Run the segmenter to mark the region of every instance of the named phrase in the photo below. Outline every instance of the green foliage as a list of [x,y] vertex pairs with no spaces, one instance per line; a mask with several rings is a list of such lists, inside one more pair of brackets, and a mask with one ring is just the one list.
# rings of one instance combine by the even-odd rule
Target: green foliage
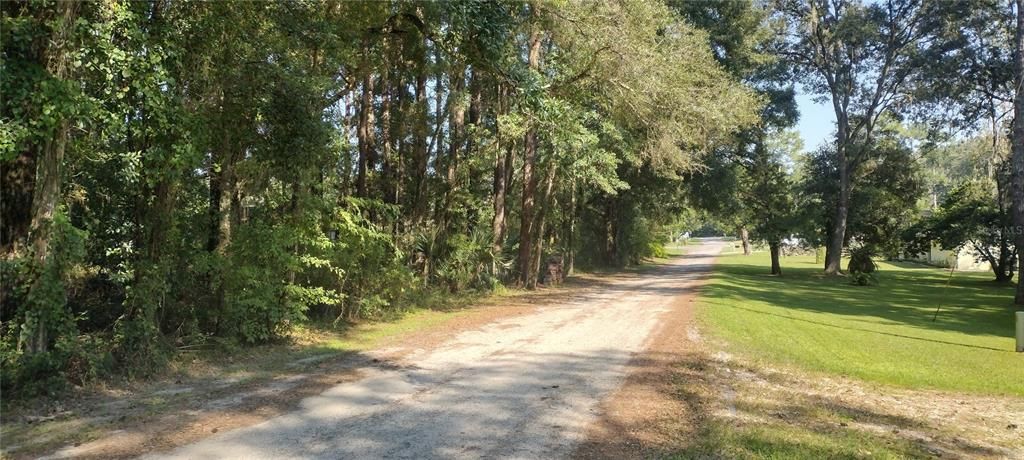
[[274,227],[261,222],[252,222],[234,236],[231,253],[219,268],[225,292],[224,306],[216,319],[222,329],[220,334],[233,335],[248,343],[264,342],[277,337],[293,322],[304,319],[306,305],[302,302],[303,296],[301,291],[288,283],[286,276],[293,257],[288,245],[291,229],[284,227]]
[[[13,315],[5,318],[0,337],[0,364],[2,368],[2,391],[21,396],[43,393],[62,387],[61,383],[66,380],[78,383],[89,381],[98,376],[108,363],[103,344],[91,337],[79,336],[76,321],[68,307],[66,286],[74,282],[78,267],[84,255],[85,232],[72,226],[63,213],[58,212],[49,227],[51,256],[41,266],[32,252],[20,258],[3,260],[1,273],[4,280],[4,313]],[[13,311],[8,311],[8,306],[13,306]]]
[[[916,204],[925,191],[919,162],[914,151],[909,146],[910,140],[892,129],[879,132],[879,138],[868,147],[863,147],[863,162],[857,173],[857,185],[851,192],[846,241],[856,241],[875,248],[884,255],[895,257],[904,249],[904,232],[916,221],[917,213]],[[824,245],[833,220],[839,191],[834,147],[825,147],[812,153],[802,172],[803,182],[799,185],[802,216],[797,220],[802,223],[799,234],[814,246]]]
[[[5,4],[2,10],[0,153],[4,173],[3,296],[3,390],[17,392],[49,387],[51,381],[85,382],[103,374],[143,376],[159,372],[178,347],[217,344],[229,347],[280,340],[305,321],[382,319],[399,315],[423,292],[493,291],[526,266],[510,262],[523,240],[535,243],[531,256],[574,258],[575,252],[596,243],[594,263],[623,265],[661,254],[668,229],[680,212],[681,173],[696,167],[702,153],[726,140],[733,131],[757,122],[758,98],[717,63],[704,31],[690,25],[661,2],[522,4],[478,2],[417,3],[313,2],[132,2],[116,0],[98,3],[34,1]],[[51,233],[39,239],[51,249],[40,266],[32,265],[33,221],[45,216],[32,193],[44,182],[61,212]],[[534,35],[542,55],[535,69],[522,60]],[[523,209],[529,200],[534,228],[523,236]],[[526,159],[525,138],[536,135],[536,154]],[[528,162],[535,174],[527,181],[522,174]]]
[[508,265],[500,251],[495,251],[491,244],[494,235],[482,228],[468,235],[461,234],[452,236],[445,244],[448,249],[447,253],[441,259],[437,269],[437,279],[452,292],[459,292],[470,288],[487,291],[495,289],[500,281],[496,278],[495,268],[504,267]]
[[336,208],[328,224],[329,243],[325,247],[325,259],[330,263],[316,268],[318,282],[326,288],[336,290],[337,300],[319,303],[333,306],[333,315],[337,318],[382,318],[388,314],[387,307],[396,308],[402,299],[415,288],[415,276],[404,263],[405,257],[398,248],[390,235],[381,231],[362,216],[361,207],[375,204],[364,200],[348,199],[349,207]]
[[996,246],[999,241],[999,230],[1010,222],[1006,212],[1000,212],[1000,207],[993,197],[996,193],[990,183],[978,180],[964,183],[952,190],[943,202],[931,221],[932,234],[943,248],[953,249],[974,241],[978,242],[980,246]]
[[937,210],[904,233],[913,252],[920,253],[928,251],[933,243],[945,249],[956,250],[966,247],[971,249],[978,260],[988,262],[997,281],[1010,281],[1015,273],[1015,257],[1016,251],[1012,231],[1012,218],[1010,212],[1010,196],[1004,185],[1009,181],[1005,171],[999,179],[1005,187],[999,187],[990,180],[974,180],[966,181],[950,191]]
[[876,255],[873,249],[868,246],[857,246],[848,249],[849,255],[849,260],[847,270],[853,284],[864,286],[875,283],[877,281],[875,273],[877,268],[874,258]]
[[1004,103],[1014,99],[1014,63],[1013,42],[1016,31],[1014,9],[1011,5],[996,1],[981,0],[969,2],[941,2],[934,4],[934,20],[943,21],[945,26],[938,30],[933,39],[937,46],[926,48],[926,54],[917,62],[920,75],[919,83],[915,85],[913,96],[919,103],[917,114],[938,131],[944,131],[951,125],[969,132],[979,128],[979,123],[990,129],[1002,129],[1010,120],[1013,110]]

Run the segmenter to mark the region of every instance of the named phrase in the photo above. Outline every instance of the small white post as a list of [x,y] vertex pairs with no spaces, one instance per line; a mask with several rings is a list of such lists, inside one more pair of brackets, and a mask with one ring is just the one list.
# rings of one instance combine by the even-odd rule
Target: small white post
[[1015,313],[1016,321],[1016,352],[1024,352],[1024,311],[1019,311]]

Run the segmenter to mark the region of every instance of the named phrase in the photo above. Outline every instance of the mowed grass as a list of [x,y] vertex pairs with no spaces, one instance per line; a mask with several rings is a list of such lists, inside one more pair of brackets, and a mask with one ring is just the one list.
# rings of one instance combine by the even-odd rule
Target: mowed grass
[[[1014,353],[1013,287],[995,284],[988,273],[956,273],[947,287],[949,271],[915,264],[881,263],[877,286],[853,286],[846,277],[825,277],[812,256],[783,258],[783,277],[768,276],[769,256],[763,252],[749,256],[731,255],[720,256],[713,277],[701,296],[700,319],[712,336],[724,339],[728,350],[763,364],[796,366],[807,371],[832,373],[900,387],[944,390],[984,394],[1024,396],[1024,353]],[[937,307],[942,307],[934,322],[933,317]]]
[[766,423],[739,425],[734,421],[724,421],[717,419],[708,421],[696,445],[674,456],[679,459],[708,458],[791,460],[849,459],[856,458],[887,459],[922,458],[934,457],[919,443],[880,434],[848,429],[821,430],[820,423],[832,423],[828,417],[818,417],[813,420],[819,424],[814,430],[805,425],[809,421],[800,421],[789,423],[773,420]]

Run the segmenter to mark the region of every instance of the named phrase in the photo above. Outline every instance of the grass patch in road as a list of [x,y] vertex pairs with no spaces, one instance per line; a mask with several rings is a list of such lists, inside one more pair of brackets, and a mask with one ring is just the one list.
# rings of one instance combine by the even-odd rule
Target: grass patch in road
[[689,245],[688,242],[678,242],[676,243],[668,244],[664,246],[665,253],[670,257],[680,256],[685,255],[687,251],[686,248]]
[[[1014,322],[1011,286],[995,285],[988,273],[956,273],[947,288],[948,271],[918,265],[880,263],[879,284],[865,287],[851,285],[845,277],[825,277],[812,257],[788,257],[783,260],[784,277],[768,276],[769,257],[765,252],[748,256],[720,256],[713,278],[701,296],[700,320],[711,335],[725,340],[728,350],[766,364],[794,365],[807,370],[837,374],[896,386],[1001,395],[1024,395],[1024,354],[1014,353]],[[936,320],[932,321],[936,307],[942,307]]]
[[307,353],[318,354],[326,351],[341,352],[350,352],[370,350],[378,347],[389,339],[413,332],[430,328],[439,327],[452,320],[471,311],[467,309],[451,309],[447,310],[427,309],[416,309],[405,314],[401,317],[390,321],[368,322],[348,326],[343,333],[337,333],[326,327],[311,327],[295,333],[300,335],[307,331],[317,338],[312,341],[311,346],[306,349]]

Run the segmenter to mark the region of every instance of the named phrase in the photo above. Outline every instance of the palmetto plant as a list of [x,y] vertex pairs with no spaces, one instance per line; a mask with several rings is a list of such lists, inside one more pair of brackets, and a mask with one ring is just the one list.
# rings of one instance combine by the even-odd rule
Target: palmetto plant
[[455,291],[469,287],[479,289],[492,289],[497,283],[500,272],[508,269],[510,262],[501,251],[495,251],[491,244],[492,236],[488,227],[480,226],[467,235],[456,235],[449,238],[444,242],[444,251],[436,273],[437,279],[447,285],[451,290]]
[[872,284],[877,281],[874,273],[876,272],[877,266],[873,259],[876,255],[874,248],[868,245],[862,245],[858,246],[851,246],[848,250],[850,258],[847,268],[853,283],[862,286]]

